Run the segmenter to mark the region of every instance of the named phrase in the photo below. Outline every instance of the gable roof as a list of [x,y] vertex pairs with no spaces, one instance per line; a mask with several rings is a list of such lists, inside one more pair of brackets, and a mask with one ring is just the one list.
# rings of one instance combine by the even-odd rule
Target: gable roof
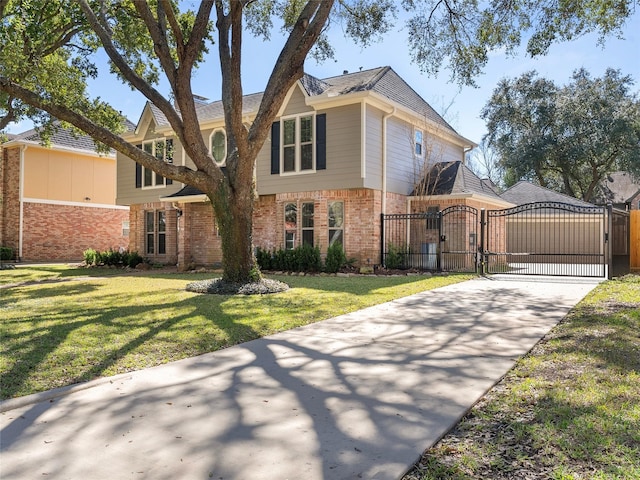
[[640,192],[640,179],[636,181],[628,172],[619,171],[609,174],[600,186],[600,196],[599,200],[603,203],[627,203],[633,200]]
[[[320,79],[305,73],[299,81],[301,87],[309,97],[319,97],[334,98],[360,92],[373,92],[412,111],[418,115],[434,122],[445,130],[459,137],[459,135],[432,107],[389,66],[385,66],[367,70]],[[196,103],[196,111],[201,122],[213,121],[224,118],[222,100],[205,103]],[[263,98],[263,92],[243,95],[243,115],[256,113]],[[147,105],[157,126],[162,128],[169,126],[169,122],[163,113],[154,105],[148,102]]]
[[[426,189],[426,195],[448,195],[473,193],[496,199],[502,199],[489,184],[485,182],[474,173],[461,161],[456,161],[452,162],[438,162],[433,165],[425,175]],[[418,194],[415,190],[411,193],[412,197]]]
[[557,202],[564,203],[576,206],[591,207],[595,205],[581,200],[549,189],[526,181],[520,181],[503,192],[500,197],[516,205],[520,205],[537,202]]

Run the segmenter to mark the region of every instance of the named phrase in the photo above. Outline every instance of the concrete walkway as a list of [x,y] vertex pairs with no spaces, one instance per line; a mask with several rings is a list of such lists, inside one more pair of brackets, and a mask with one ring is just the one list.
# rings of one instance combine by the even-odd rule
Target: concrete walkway
[[399,479],[426,449],[433,444],[547,332],[597,283],[564,279],[488,279],[482,278],[430,291],[209,354],[96,382],[87,388],[29,397],[2,402],[0,477],[4,479],[183,479],[252,480]]

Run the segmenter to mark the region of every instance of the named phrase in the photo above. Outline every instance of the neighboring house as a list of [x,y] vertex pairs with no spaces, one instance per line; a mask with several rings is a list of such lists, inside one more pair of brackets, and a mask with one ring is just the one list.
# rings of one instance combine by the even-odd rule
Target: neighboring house
[[614,208],[627,211],[632,210],[640,210],[640,179],[635,179],[627,172],[620,171],[609,174],[603,183],[601,184],[598,202],[604,204],[611,203]]
[[127,248],[128,242],[129,208],[115,205],[116,189],[116,159],[114,154],[100,155],[96,153],[94,143],[89,137],[72,135],[68,130],[58,129],[52,136],[49,147],[42,146],[38,132],[31,130],[18,135],[12,135],[9,140],[0,146],[0,185],[2,202],[0,206],[0,246],[13,248],[15,259],[23,261],[82,261],[84,249],[92,248],[100,250]]
[[528,203],[543,202],[556,202],[568,204],[575,206],[592,207],[595,205],[570,196],[534,184],[526,181],[520,181],[515,184],[500,194],[501,198],[515,205],[523,205]]
[[[439,161],[464,161],[465,153],[476,145],[460,135],[444,120],[401,78],[389,67],[383,67],[319,80],[307,74],[291,88],[257,160],[256,169],[257,198],[254,217],[253,244],[264,249],[294,248],[304,243],[319,247],[323,255],[331,243],[343,244],[347,257],[356,259],[361,264],[380,263],[381,213],[409,213],[412,192],[427,166]],[[196,189],[169,180],[148,171],[126,157],[118,155],[117,204],[130,206],[131,224],[130,247],[155,262],[180,265],[214,265],[221,262],[221,247],[212,208],[206,196]],[[126,140],[169,162],[193,167],[164,116],[153,105],[147,104],[135,129],[123,135]],[[222,104],[197,102],[202,135],[219,165],[225,166],[226,142]],[[245,96],[243,104],[246,121],[251,123],[262,97],[260,93]]]

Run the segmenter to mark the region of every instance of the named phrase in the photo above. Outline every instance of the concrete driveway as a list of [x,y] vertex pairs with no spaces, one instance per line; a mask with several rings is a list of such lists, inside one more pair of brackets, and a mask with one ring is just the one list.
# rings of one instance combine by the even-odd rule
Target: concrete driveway
[[457,422],[459,418],[597,283],[567,279],[509,279],[482,278],[426,292],[216,352],[56,392],[2,402],[0,478],[5,479],[263,479],[399,479],[419,457]]

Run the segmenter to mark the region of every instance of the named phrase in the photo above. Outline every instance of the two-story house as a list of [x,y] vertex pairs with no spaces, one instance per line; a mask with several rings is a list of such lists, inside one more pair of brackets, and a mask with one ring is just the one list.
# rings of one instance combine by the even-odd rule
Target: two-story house
[[[253,244],[264,249],[293,248],[304,243],[320,247],[322,254],[334,242],[341,242],[347,255],[363,265],[379,263],[381,251],[381,214],[410,212],[417,182],[423,181],[425,172],[436,162],[465,162],[465,153],[476,145],[459,134],[389,66],[322,79],[306,75],[291,88],[257,160],[255,175],[258,195],[254,218]],[[130,206],[130,247],[153,261],[181,266],[218,264],[221,260],[221,249],[212,208],[206,196],[194,188],[177,183],[148,171],[126,157],[118,155],[117,204]],[[125,135],[125,139],[166,161],[192,166],[162,113],[148,103],[135,129]],[[222,103],[200,101],[198,107],[202,135],[219,165],[224,166],[227,153]],[[455,203],[474,201],[504,204],[492,191],[486,195],[471,192],[450,200]],[[259,93],[244,96],[244,115],[250,123],[263,95]],[[422,192],[421,202],[436,207],[443,196]]]
[[60,127],[53,132],[48,146],[44,146],[40,135],[36,130],[31,130],[12,136],[0,146],[0,246],[11,248],[14,259],[25,261],[80,261],[83,257],[83,251],[89,248],[100,250],[128,248],[129,208],[116,205],[116,154],[101,155],[97,153],[93,140],[85,135],[76,135]]

